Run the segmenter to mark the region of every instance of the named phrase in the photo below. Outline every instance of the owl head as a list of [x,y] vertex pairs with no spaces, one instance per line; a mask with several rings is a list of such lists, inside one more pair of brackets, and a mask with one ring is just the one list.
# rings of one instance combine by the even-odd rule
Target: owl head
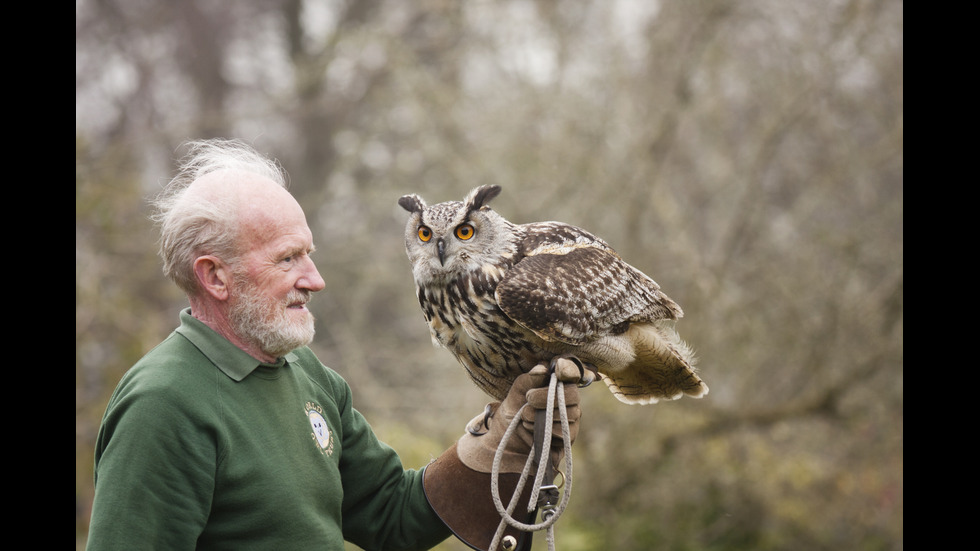
[[413,194],[401,197],[397,203],[410,213],[405,232],[406,251],[413,268],[413,273],[417,282],[424,283],[436,280],[446,281],[462,273],[483,269],[488,265],[497,265],[503,257],[512,256],[514,249],[514,226],[486,205],[501,192],[500,186],[488,185],[474,188],[463,201],[450,201],[428,206],[420,196]]

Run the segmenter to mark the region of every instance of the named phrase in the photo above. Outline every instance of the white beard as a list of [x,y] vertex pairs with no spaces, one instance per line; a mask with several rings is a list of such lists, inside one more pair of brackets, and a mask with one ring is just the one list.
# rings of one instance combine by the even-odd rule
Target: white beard
[[263,298],[249,279],[235,275],[237,297],[230,311],[230,320],[237,335],[245,341],[255,345],[263,352],[271,356],[280,357],[293,350],[311,343],[315,333],[313,316],[307,310],[303,320],[293,320],[287,306],[298,301],[308,302],[311,293],[297,290],[292,290],[283,302]]

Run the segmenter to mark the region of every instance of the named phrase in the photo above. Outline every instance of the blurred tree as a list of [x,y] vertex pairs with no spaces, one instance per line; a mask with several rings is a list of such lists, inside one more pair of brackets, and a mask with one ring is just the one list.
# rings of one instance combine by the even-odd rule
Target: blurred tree
[[515,222],[559,218],[605,236],[627,260],[652,275],[687,313],[677,328],[700,351],[708,398],[627,409],[599,392],[585,391],[585,424],[576,449],[576,494],[557,532],[562,549],[902,549],[903,536],[903,3],[883,0],[837,0],[819,3],[766,0],[604,1],[298,0],[135,2],[81,0],[76,5],[76,528],[83,542],[91,489],[91,446],[104,403],[123,370],[172,328],[182,299],[159,274],[152,230],[145,218],[146,199],[167,179],[182,140],[217,135],[241,137],[281,160],[309,217],[327,287],[311,305],[319,320],[315,350],[352,383],[360,408],[415,466],[447,446],[484,401],[446,352],[430,348],[401,243],[404,215],[395,202],[404,193],[418,192],[431,201],[456,199],[483,182],[505,186],[493,207]]

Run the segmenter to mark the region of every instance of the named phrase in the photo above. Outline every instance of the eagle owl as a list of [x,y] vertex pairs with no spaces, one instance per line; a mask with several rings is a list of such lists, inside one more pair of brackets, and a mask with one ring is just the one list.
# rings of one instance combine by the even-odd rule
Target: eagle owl
[[538,364],[562,356],[574,356],[597,372],[618,400],[630,404],[647,404],[688,395],[696,398],[706,395],[709,389],[694,371],[694,356],[672,327],[683,314],[681,308],[663,293],[655,281],[623,260],[605,241],[578,227],[558,222],[512,224],[486,205],[502,190],[499,186],[481,186],[471,191],[463,201],[449,201],[429,206],[416,194],[401,197],[398,204],[410,213],[405,236],[419,301],[434,342],[452,352],[478,387],[496,399],[503,400],[514,378]]

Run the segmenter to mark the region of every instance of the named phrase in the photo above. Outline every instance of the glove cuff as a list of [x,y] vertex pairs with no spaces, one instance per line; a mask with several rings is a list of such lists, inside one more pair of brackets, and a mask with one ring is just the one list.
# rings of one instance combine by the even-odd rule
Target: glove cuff
[[[424,469],[423,488],[429,504],[440,518],[460,540],[476,550],[488,551],[501,520],[493,501],[490,484],[491,474],[476,471],[468,467],[461,461],[455,444]],[[500,473],[498,481],[499,495],[505,506],[509,503],[519,481],[520,473]],[[532,524],[537,511],[527,513],[527,504],[530,497],[532,484],[528,484],[512,514],[515,519],[526,524]],[[517,543],[514,551],[527,551],[531,549],[532,534],[507,526],[504,535],[513,537]]]
[[[456,443],[456,450],[458,458],[464,465],[477,472],[489,474],[492,472],[492,467],[498,441],[493,440],[489,435],[473,435],[465,432]],[[515,473],[519,475],[523,470],[527,460],[527,453],[521,453],[511,450],[509,447],[501,452],[500,472],[510,474]],[[519,435],[514,435],[512,439],[518,439]],[[531,474],[535,474],[533,468]]]

